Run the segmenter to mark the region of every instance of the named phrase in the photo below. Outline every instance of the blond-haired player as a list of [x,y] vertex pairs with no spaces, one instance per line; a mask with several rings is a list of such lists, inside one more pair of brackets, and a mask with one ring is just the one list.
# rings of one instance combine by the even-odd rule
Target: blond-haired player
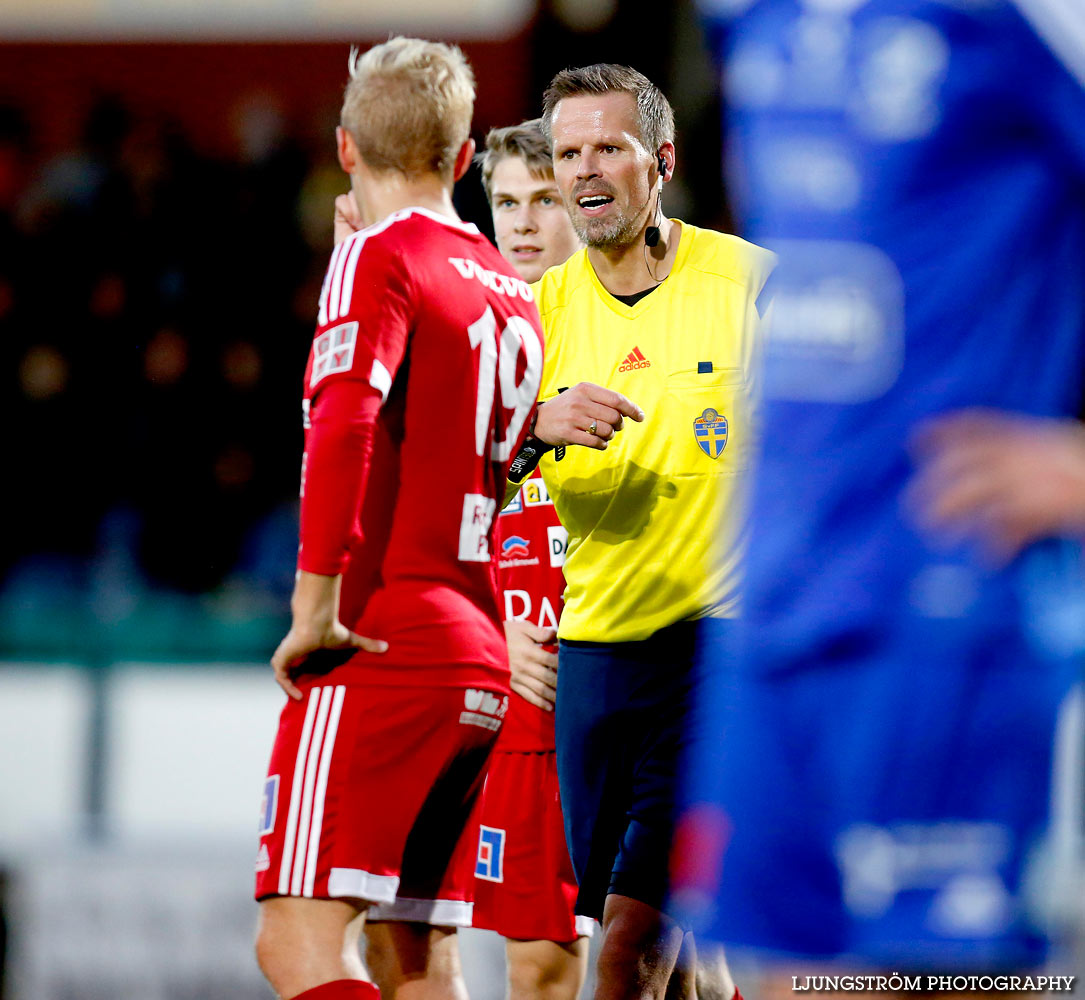
[[[455,947],[454,928],[469,924],[475,850],[474,818],[484,770],[508,703],[507,656],[492,569],[493,517],[510,462],[527,432],[542,370],[542,337],[530,289],[477,229],[459,221],[451,201],[452,184],[468,169],[475,146],[468,136],[475,94],[472,73],[458,48],[396,37],[352,60],[337,140],[340,165],[351,177],[350,224],[343,218],[320,299],[317,327],[303,385],[306,434],[297,583],[292,600],[293,625],[271,659],[276,678],[288,695],[266,778],[255,891],[261,910],[256,956],[271,985],[283,1000],[373,1000],[380,995],[359,959],[358,936],[367,914],[385,921],[379,979],[386,1000],[462,1000],[466,995]],[[441,476],[433,477],[434,450],[439,442]]]

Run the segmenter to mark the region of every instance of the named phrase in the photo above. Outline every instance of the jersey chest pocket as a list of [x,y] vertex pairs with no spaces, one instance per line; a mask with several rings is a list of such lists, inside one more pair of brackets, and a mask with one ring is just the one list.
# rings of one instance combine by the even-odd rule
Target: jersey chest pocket
[[718,368],[705,372],[694,368],[668,373],[665,386],[664,405],[669,432],[668,471],[673,475],[724,475],[742,470],[748,466],[750,450],[750,416],[743,373],[739,368]]

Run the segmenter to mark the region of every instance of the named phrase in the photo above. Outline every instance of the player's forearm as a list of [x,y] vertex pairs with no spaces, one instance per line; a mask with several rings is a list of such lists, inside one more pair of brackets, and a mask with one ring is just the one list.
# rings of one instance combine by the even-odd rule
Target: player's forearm
[[294,629],[318,636],[324,635],[338,619],[338,611],[341,576],[319,574],[298,569],[291,604]]
[[305,478],[301,507],[301,541],[298,560],[299,570],[322,576],[339,576],[345,566],[349,542],[365,491],[376,418],[380,404],[380,394],[368,386],[354,382],[341,382],[329,386],[320,394],[312,411],[312,424],[307,436]]

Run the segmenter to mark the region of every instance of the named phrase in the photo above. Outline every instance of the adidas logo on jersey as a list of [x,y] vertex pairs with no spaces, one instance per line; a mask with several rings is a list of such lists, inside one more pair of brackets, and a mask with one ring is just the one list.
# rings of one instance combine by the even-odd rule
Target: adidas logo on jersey
[[622,372],[651,367],[651,363],[643,354],[638,347],[635,347],[627,356],[620,367],[618,372]]

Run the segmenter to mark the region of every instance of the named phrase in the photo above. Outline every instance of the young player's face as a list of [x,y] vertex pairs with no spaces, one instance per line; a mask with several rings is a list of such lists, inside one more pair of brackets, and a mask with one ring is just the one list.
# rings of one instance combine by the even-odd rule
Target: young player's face
[[648,151],[640,137],[635,98],[624,91],[598,95],[579,95],[558,101],[552,120],[555,178],[577,233],[584,242],[593,247],[624,246],[638,239],[654,208],[653,187],[658,174],[654,151]]
[[497,162],[491,178],[493,222],[498,249],[526,282],[536,282],[548,268],[563,262],[580,246],[553,178],[534,176],[520,157],[509,155]]

